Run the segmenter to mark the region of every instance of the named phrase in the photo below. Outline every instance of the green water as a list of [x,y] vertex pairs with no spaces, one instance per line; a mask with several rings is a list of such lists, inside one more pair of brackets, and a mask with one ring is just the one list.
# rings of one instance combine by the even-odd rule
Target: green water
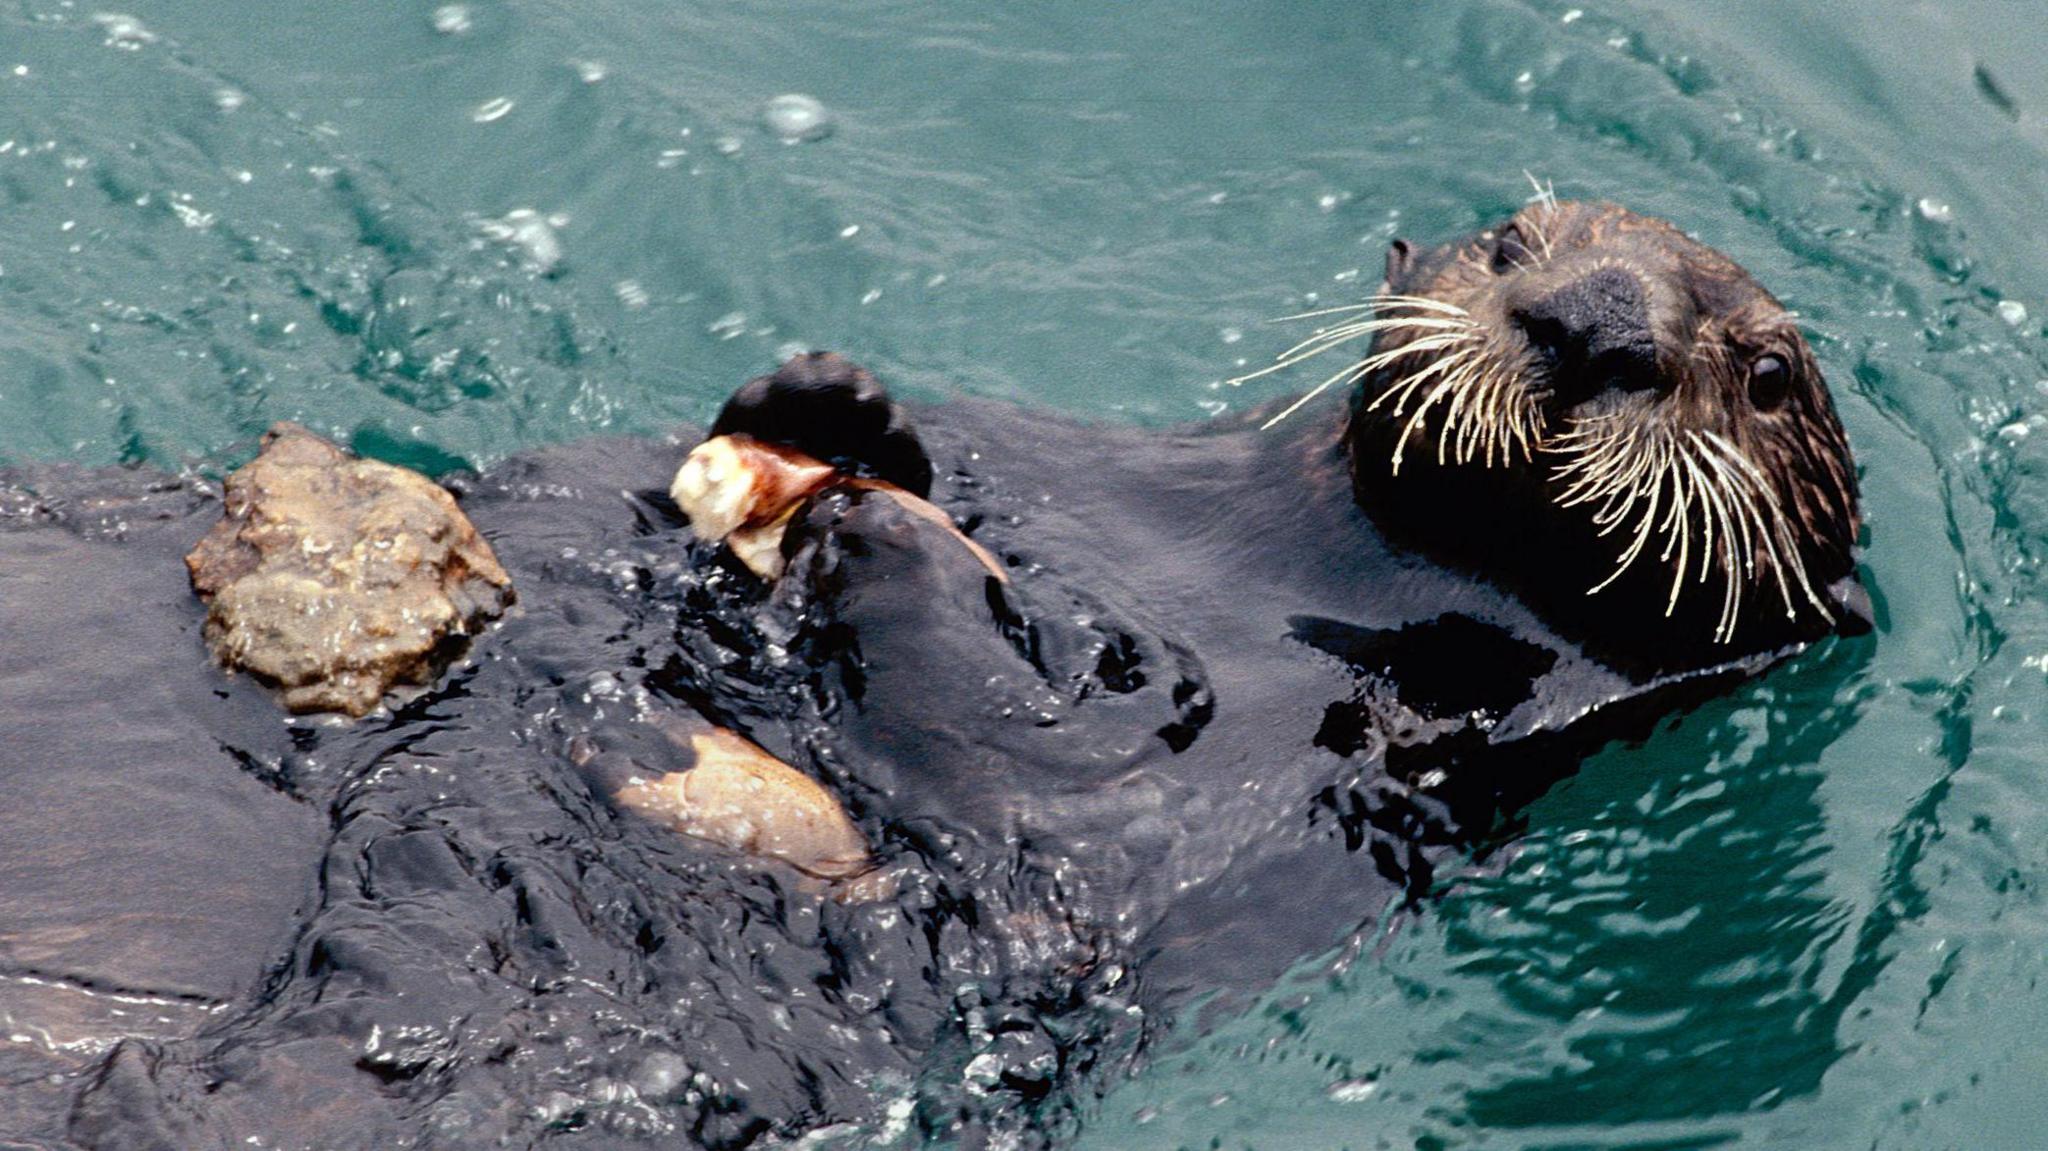
[[[1156,1047],[1146,1068],[1093,1106],[1086,1148],[2033,1148],[2048,1142],[2048,846],[2043,747],[2048,617],[2036,592],[2048,521],[2048,282],[2039,242],[2048,209],[2048,24],[2023,3],[1270,5],[586,4],[92,4],[15,0],[0,5],[0,459],[216,467],[242,459],[270,420],[297,418],[377,455],[435,469],[484,464],[541,443],[705,422],[729,388],[799,345],[845,350],[918,401],[966,393],[1156,425],[1209,418],[1311,382],[1218,383],[1287,343],[1263,318],[1370,290],[1388,238],[1444,239],[1520,204],[1532,172],[1564,196],[1610,198],[1672,219],[1733,255],[1805,317],[1861,461],[1881,633],[1874,645],[1812,656],[1628,749],[1611,750],[1533,807],[1521,849],[1357,956],[1315,959],[1248,1013]],[[827,139],[787,145],[762,128],[762,105],[790,90],[821,99],[835,127]]]

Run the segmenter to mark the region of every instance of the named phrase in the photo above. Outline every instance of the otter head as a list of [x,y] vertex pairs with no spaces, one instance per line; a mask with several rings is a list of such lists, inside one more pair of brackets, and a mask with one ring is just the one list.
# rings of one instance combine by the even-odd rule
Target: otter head
[[1666,223],[1607,204],[1560,202],[1545,196],[1493,229],[1429,252],[1396,240],[1387,255],[1387,286],[1367,317],[1323,330],[1309,352],[1370,333],[1375,344],[1351,372],[1358,382],[1346,439],[1358,501],[1397,536],[1505,584],[1609,658],[1653,670],[1698,667],[1867,626],[1869,604],[1853,573],[1859,514],[1851,455],[1818,365],[1790,314],[1738,265]]

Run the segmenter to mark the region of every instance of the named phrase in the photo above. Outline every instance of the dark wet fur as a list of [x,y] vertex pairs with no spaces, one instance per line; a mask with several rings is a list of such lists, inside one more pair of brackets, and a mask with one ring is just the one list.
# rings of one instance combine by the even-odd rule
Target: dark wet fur
[[[0,958],[0,971],[194,997],[204,1008],[101,1056],[36,1061],[20,1130],[96,1148],[226,1148],[247,1136],[330,1147],[750,1145],[835,1122],[873,1122],[887,1099],[915,1094],[915,1125],[974,1144],[1000,1129],[1055,1142],[1090,1094],[1130,1065],[1160,1021],[1207,992],[1240,997],[1427,891],[1511,834],[1518,808],[1600,743],[1761,667],[1763,660],[1647,683],[1593,662],[1490,586],[1388,546],[1354,505],[1334,431],[1149,433],[962,403],[923,416],[936,500],[1010,566],[1006,588],[932,526],[858,493],[820,499],[791,541],[793,579],[774,595],[691,537],[659,490],[684,448],[633,441],[593,442],[526,456],[458,486],[519,587],[522,606],[429,693],[355,725],[284,719],[261,688],[208,666],[178,559],[218,514],[207,494],[171,483],[123,517],[149,476],[16,475],[0,541],[16,612],[36,617],[48,668],[18,650],[7,714],[60,713],[63,724],[6,746],[8,786],[40,790],[12,804],[1,867],[30,927]],[[701,711],[835,786],[901,885],[892,901],[843,905],[811,879],[682,838],[613,810],[602,794],[623,761],[657,771],[681,766],[635,708]],[[61,853],[69,870],[61,892],[19,887],[39,857]],[[104,919],[126,903],[182,909],[160,929]]]

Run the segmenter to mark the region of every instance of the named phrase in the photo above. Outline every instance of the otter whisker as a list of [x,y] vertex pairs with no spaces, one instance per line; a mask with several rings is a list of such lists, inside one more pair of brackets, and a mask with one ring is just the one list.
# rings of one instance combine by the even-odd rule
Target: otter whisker
[[1380,293],[1362,302],[1334,306],[1271,318],[1266,323],[1280,323],[1365,310],[1381,311],[1391,307],[1412,307],[1460,318],[1468,317],[1469,313],[1462,307],[1432,298]]
[[[1318,356],[1364,335],[1395,328],[1412,328],[1437,334],[1452,333],[1470,333],[1474,328],[1469,322],[1431,317],[1401,317],[1397,316],[1366,319],[1318,331],[1280,354],[1271,366],[1227,380],[1233,387],[1272,374]],[[1411,342],[1410,348],[1421,344],[1421,340]]]
[[1641,480],[1655,461],[1649,452],[1612,449],[1611,443],[1601,443],[1553,473],[1560,476],[1576,471],[1580,474],[1557,498],[1560,506],[1569,507],[1598,500],[1601,506],[1592,513],[1593,522],[1609,531],[1625,517],[1641,494]]
[[1303,320],[1338,314],[1375,309],[1381,306],[1372,300],[1336,306],[1269,318],[1262,322],[1272,324]]
[[1461,465],[1470,462],[1476,453],[1484,467],[1492,468],[1497,448],[1502,467],[1511,462],[1506,439],[1517,429],[1522,413],[1515,411],[1511,380],[1490,363],[1471,390],[1472,398],[1468,407],[1469,416],[1459,423],[1457,460]]
[[[1717,642],[1730,642],[1739,618],[1745,589],[1753,575],[1753,541],[1748,514],[1749,500],[1741,485],[1731,486],[1719,477],[1720,469],[1710,457],[1703,461],[1689,456],[1689,462],[1698,469],[1705,489],[1710,495],[1712,512],[1720,527],[1719,546],[1714,550],[1724,581],[1722,611],[1714,634]],[[1703,557],[1700,581],[1705,583],[1708,568]],[[1696,433],[1691,438],[1696,445],[1700,442]]]
[[1668,540],[1660,561],[1672,562],[1675,547],[1676,560],[1665,613],[1667,618],[1673,615],[1683,589],[1691,541],[1691,507],[1696,495],[1691,491],[1686,472],[1679,466],[1685,458],[1684,444],[1674,444],[1669,471],[1673,489],[1673,502],[1664,530]]
[[[1420,429],[1430,410],[1447,397],[1453,402],[1447,406],[1443,425],[1447,431],[1456,419],[1455,410],[1461,397],[1469,394],[1475,381],[1483,373],[1484,363],[1468,355],[1462,358],[1455,370],[1444,373],[1440,381],[1427,393],[1409,418],[1397,443],[1391,462],[1396,475],[1402,460],[1407,438]],[[1443,462],[1442,446],[1440,442],[1439,464]],[[1416,385],[1411,385],[1409,390],[1414,390]]]
[[[1608,577],[1589,589],[1587,595],[1594,595],[1610,586],[1630,569],[1648,541],[1661,501],[1662,484],[1661,480],[1663,473],[1660,469],[1651,468],[1652,482],[1646,485],[1647,493],[1647,504],[1636,529],[1631,543],[1619,559],[1615,569]],[[1635,499],[1632,492],[1631,503]]]
[[1468,422],[1464,417],[1467,408],[1476,398],[1484,383],[1482,376],[1478,383],[1459,387],[1450,394],[1438,434],[1438,462],[1440,466],[1448,462],[1451,457],[1450,447],[1454,438],[1459,442],[1458,462],[1463,463],[1470,459],[1463,447]]
[[1395,331],[1406,337],[1398,345],[1373,352],[1326,379],[1261,426],[1269,429],[1334,384],[1355,382],[1411,359],[1424,362],[1389,382],[1366,406],[1367,412],[1390,406],[1394,418],[1406,421],[1389,463],[1397,475],[1404,458],[1406,443],[1434,413],[1442,419],[1436,435],[1438,464],[1468,463],[1478,456],[1490,468],[1496,455],[1506,467],[1518,445],[1527,459],[1540,429],[1539,412],[1507,373],[1484,359],[1484,329],[1463,308],[1430,298],[1382,292],[1363,305],[1344,305],[1301,313],[1287,319],[1339,316],[1343,319],[1316,331],[1279,354],[1271,365],[1228,380],[1234,386],[1292,367],[1364,337]]
[[1420,330],[1459,330],[1472,327],[1471,321],[1456,317],[1422,315],[1410,316],[1396,315],[1390,316],[1376,314],[1317,329],[1286,352],[1281,353],[1282,358],[1295,354],[1298,350],[1319,343],[1346,341],[1358,335],[1393,328],[1412,328]]
[[1378,353],[1360,362],[1358,366],[1365,373],[1376,371],[1414,351],[1440,351],[1444,353],[1392,384],[1369,404],[1367,410],[1375,410],[1389,398],[1395,399],[1393,414],[1398,417],[1402,412],[1407,399],[1424,381],[1457,369],[1469,361],[1476,350],[1476,340],[1461,340],[1432,343],[1426,338],[1383,353]]
[[1717,570],[1723,581],[1714,641],[1731,642],[1742,617],[1747,588],[1759,576],[1758,565],[1766,568],[1789,617],[1796,617],[1800,600],[1831,615],[1800,563],[1796,532],[1760,467],[1729,440],[1715,432],[1651,433],[1614,426],[1609,416],[1580,421],[1555,439],[1554,449],[1568,456],[1551,473],[1563,485],[1553,500],[1560,508],[1592,504],[1591,519],[1601,538],[1627,527],[1629,539],[1609,575],[1587,591],[1590,596],[1611,586],[1640,561],[1653,538],[1662,538],[1657,560],[1672,569],[1665,615],[1674,614],[1689,585],[1704,585]]
[[[1796,612],[1785,576],[1783,562],[1778,553],[1779,534],[1772,524],[1766,524],[1763,507],[1757,498],[1758,492],[1739,471],[1734,471],[1714,453],[1708,457],[1713,466],[1729,476],[1741,498],[1737,501],[1737,509],[1745,526],[1743,536],[1750,548],[1745,565],[1747,571],[1755,573],[1755,543],[1761,543],[1765,564],[1778,587],[1781,600],[1785,605],[1787,618],[1793,618]],[[1776,508],[1771,506],[1771,520],[1777,519]],[[1768,491],[1762,493],[1768,501]]]
[[1470,349],[1460,349],[1447,353],[1423,368],[1412,372],[1390,385],[1366,407],[1368,411],[1375,411],[1389,400],[1393,401],[1391,415],[1395,418],[1402,417],[1409,400],[1420,387],[1433,378],[1463,369],[1470,362]]
[[1717,559],[1725,565],[1726,561],[1721,555],[1717,529],[1727,523],[1727,515],[1720,487],[1694,455],[1695,448],[1690,440],[1681,447],[1683,464],[1699,489],[1703,502],[1703,532],[1704,536],[1697,582],[1704,584],[1709,577]]
[[[1716,643],[1731,642],[1744,615],[1750,587],[1763,577],[1773,584],[1789,618],[1796,618],[1805,604],[1832,616],[1803,568],[1796,529],[1761,467],[1725,436],[1713,431],[1677,430],[1661,424],[1646,429],[1629,417],[1606,415],[1577,420],[1550,440],[1548,447],[1561,457],[1550,473],[1557,486],[1551,501],[1560,508],[1586,507],[1597,538],[1623,533],[1627,539],[1610,572],[1586,592],[1592,596],[1612,586],[1654,550],[1656,563],[1670,570],[1664,615],[1673,616],[1691,586],[1706,586],[1718,571],[1722,584],[1713,636]],[[1454,402],[1445,415],[1463,420],[1485,395],[1462,404]]]
[[1477,361],[1467,361],[1454,372],[1446,374],[1417,406],[1397,437],[1391,460],[1392,472],[1398,476],[1404,457],[1407,441],[1421,425],[1431,408],[1454,389],[1470,380],[1477,367]]
[[1317,385],[1260,426],[1261,431],[1268,430],[1311,401],[1331,386],[1341,381],[1351,381],[1360,378],[1364,372],[1356,365],[1350,365],[1340,370]]
[[1403,306],[1441,312],[1448,315],[1463,318],[1469,317],[1469,312],[1460,306],[1429,297],[1382,293],[1373,297],[1372,302],[1375,306]]
[[[1740,588],[1754,578],[1757,534],[1761,528],[1750,487],[1739,474],[1731,473],[1713,450],[1703,450],[1702,460],[1719,478],[1719,485],[1729,503],[1735,531],[1730,538],[1730,548],[1739,547],[1739,552],[1732,555],[1724,567],[1726,578]],[[1712,448],[1701,441],[1704,449]],[[1732,636],[1732,621],[1729,630]]]
[[1609,576],[1587,590],[1595,595],[1622,577],[1648,549],[1651,539],[1662,538],[1659,560],[1668,563],[1677,556],[1676,577],[1667,601],[1666,616],[1673,613],[1683,588],[1683,574],[1691,564],[1693,509],[1701,506],[1701,496],[1687,481],[1679,446],[1667,432],[1649,439],[1618,424],[1613,416],[1579,421],[1559,439],[1559,449],[1572,456],[1552,471],[1554,478],[1572,480],[1554,499],[1560,507],[1596,504],[1590,516],[1601,538],[1629,525],[1630,539]]
[[[1535,193],[1531,201],[1542,209],[1542,215],[1547,218],[1557,212],[1558,204],[1553,185],[1540,181],[1529,171],[1525,169],[1524,174]],[[1548,261],[1553,255],[1552,245],[1546,229],[1537,221],[1535,213],[1530,215],[1528,222],[1543,250],[1543,258]]]
[[1738,617],[1745,581],[1736,570],[1732,557],[1726,553],[1734,534],[1728,527],[1728,510],[1721,486],[1695,455],[1697,442],[1690,437],[1682,447],[1685,466],[1691,472],[1705,502],[1702,520],[1707,542],[1702,550],[1698,582],[1704,584],[1716,562],[1724,574],[1721,612],[1714,631],[1715,642],[1725,642],[1731,637],[1734,624]]
[[[1772,487],[1760,468],[1734,445],[1716,432],[1707,431],[1694,433],[1713,448],[1729,467],[1745,477],[1752,497],[1747,503],[1749,514],[1754,518],[1789,618],[1796,618],[1797,610],[1787,578],[1787,556],[1792,561],[1790,573],[1807,603],[1826,618],[1833,618],[1833,612],[1812,585],[1799,556],[1796,534]],[[1778,545],[1783,545],[1786,554],[1780,557]]]
[[[1542,433],[1540,408],[1537,400],[1521,386],[1519,373],[1512,373],[1497,365],[1495,370],[1500,379],[1499,386],[1504,397],[1504,403],[1512,407],[1511,419],[1507,423],[1509,437],[1519,447],[1523,460],[1532,459]],[[1504,440],[1502,447],[1502,461],[1505,468],[1509,458],[1510,444]]]
[[[1380,293],[1364,303],[1316,310],[1278,318],[1282,321],[1369,310],[1377,314],[1319,330],[1277,356],[1275,363],[1261,370],[1236,377],[1229,381],[1234,385],[1262,377],[1323,353],[1363,335],[1393,328],[1409,328],[1434,331],[1461,330],[1475,327],[1462,307],[1427,298]],[[1409,309],[1436,314],[1422,315],[1380,315],[1389,309]]]
[[1464,327],[1453,322],[1417,319],[1392,318],[1366,321],[1318,332],[1279,355],[1275,363],[1265,368],[1228,380],[1233,386],[1268,375],[1313,358],[1364,335],[1391,328],[1406,327],[1440,331],[1465,331]]
[[1591,425],[1610,423],[1610,418],[1576,422],[1572,430],[1556,438],[1561,450],[1573,452],[1573,457],[1553,471],[1554,480],[1578,475],[1560,496],[1562,506],[1571,506],[1603,497],[1648,463],[1645,453],[1628,449],[1634,437]]
[[[1421,337],[1386,353],[1381,353],[1346,367],[1324,380],[1262,425],[1260,431],[1270,429],[1330,387],[1340,382],[1355,382],[1386,363],[1410,352],[1440,350],[1452,353],[1431,363],[1431,369],[1442,363],[1446,368],[1453,365],[1461,358],[1457,348],[1475,339],[1475,333],[1468,328],[1453,326],[1452,330]],[[1231,382],[1236,383],[1262,375],[1311,357],[1303,354],[1276,366]]]
[[1502,422],[1510,417],[1498,372],[1485,372],[1474,389],[1473,415],[1460,429],[1458,463],[1469,463],[1476,447],[1484,467],[1492,468],[1495,446],[1500,439]]
[[[1593,517],[1593,522],[1603,530],[1596,533],[1604,538],[1625,522],[1631,510],[1649,494],[1654,494],[1660,481],[1659,456],[1651,451],[1637,454],[1625,470],[1621,471],[1599,494],[1606,500]],[[1654,516],[1654,501],[1644,516]]]
[[[1512,409],[1512,399],[1504,387],[1505,381],[1497,369],[1488,364],[1469,389],[1469,399],[1463,406],[1456,437],[1456,461],[1462,465],[1478,458],[1485,467],[1493,467],[1496,446],[1501,445],[1504,426],[1510,425],[1518,416]],[[1503,449],[1500,457],[1504,467],[1511,459]]]
[[[1513,461],[1510,440],[1522,446],[1524,458],[1530,458],[1529,443],[1537,421],[1535,403],[1520,392],[1517,381],[1503,372],[1498,364],[1478,354],[1483,350],[1476,338],[1452,356],[1443,357],[1391,383],[1365,409],[1372,412],[1391,401],[1394,418],[1406,416],[1408,401],[1432,378],[1442,378],[1408,420],[1390,461],[1396,473],[1405,456],[1406,440],[1418,430],[1430,409],[1447,399],[1438,433],[1438,462],[1470,463],[1477,455],[1486,467],[1492,467],[1496,453],[1503,467]],[[1399,357],[1404,348],[1373,357],[1375,367]]]
[[1473,325],[1468,321],[1445,317],[1413,316],[1396,316],[1364,319],[1320,330],[1282,354],[1283,358],[1298,356],[1301,349],[1322,345],[1323,350],[1354,339],[1358,336],[1391,329],[1409,329],[1419,331],[1470,331]]

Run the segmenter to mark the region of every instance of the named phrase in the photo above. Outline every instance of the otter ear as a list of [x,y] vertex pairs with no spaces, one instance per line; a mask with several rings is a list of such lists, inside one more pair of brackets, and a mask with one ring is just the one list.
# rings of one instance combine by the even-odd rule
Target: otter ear
[[1396,238],[1390,242],[1386,256],[1384,279],[1390,290],[1398,291],[1406,279],[1413,262],[1414,248],[1407,240]]
[[1834,605],[1837,617],[1836,630],[1839,634],[1852,637],[1866,634],[1873,630],[1875,619],[1874,604],[1868,591],[1853,573],[1839,579],[1827,589],[1827,597]]

